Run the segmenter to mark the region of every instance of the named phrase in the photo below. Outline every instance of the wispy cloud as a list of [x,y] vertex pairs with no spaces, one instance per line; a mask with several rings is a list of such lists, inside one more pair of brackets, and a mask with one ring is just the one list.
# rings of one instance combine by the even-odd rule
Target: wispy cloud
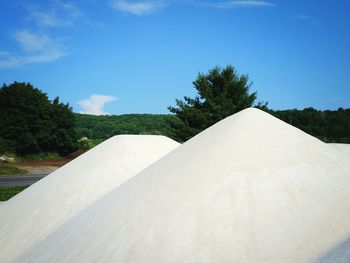
[[0,57],[0,68],[13,68],[29,64],[38,63],[43,63],[52,62],[66,55],[63,44],[58,40],[53,40],[48,36],[44,34],[37,34],[27,30],[21,30],[14,33],[13,36],[14,41],[16,41],[20,48],[20,51],[15,54],[5,51],[1,51],[4,55]]
[[57,1],[57,5],[63,9],[69,17],[74,18],[79,18],[84,16],[84,14],[82,12],[75,4],[67,2],[63,2]]
[[45,63],[54,61],[63,56],[65,55],[58,51],[49,51],[51,52],[34,55],[24,56],[9,56],[6,58],[2,60],[0,58],[0,68],[14,68],[30,64],[39,63]]
[[82,12],[75,4],[56,0],[47,7],[45,8],[32,7],[28,8],[29,15],[28,19],[34,21],[37,26],[42,27],[63,27],[72,26],[79,19],[84,17],[84,14]]
[[[70,26],[75,27],[84,23],[89,26],[105,28],[104,24],[93,21],[83,12],[76,2],[69,2],[65,0],[50,0],[45,3],[25,6],[26,14],[24,21],[30,22],[29,26],[32,30],[13,30],[9,34],[14,43],[9,50],[0,50],[0,68],[15,68],[30,64],[52,62],[67,55],[66,48],[62,40],[50,37],[53,28]],[[62,32],[61,30],[56,32]]]
[[229,1],[212,3],[204,4],[202,5],[209,7],[224,9],[239,8],[247,8],[249,7],[254,8],[269,7],[273,7],[276,5],[272,3],[267,1],[251,0],[238,0],[236,1]]
[[46,35],[41,35],[33,33],[27,30],[21,30],[14,33],[14,38],[24,51],[38,51],[42,50],[52,42],[52,40]]
[[135,15],[144,15],[153,13],[164,10],[164,8],[172,5],[176,3],[181,3],[185,5],[189,5],[222,9],[245,8],[260,8],[275,7],[276,5],[270,1],[260,0],[226,0],[215,2],[217,1],[195,0],[137,0],[109,0],[109,5],[116,10],[129,13]]
[[133,14],[134,15],[143,15],[153,13],[158,11],[164,8],[165,4],[161,1],[136,1],[116,0],[112,0],[114,1],[110,1],[110,6],[117,10]]
[[32,11],[30,15],[30,18],[35,21],[36,24],[41,27],[64,27],[72,25],[71,21],[58,18],[55,11],[42,12],[38,11]]
[[85,99],[77,102],[83,110],[79,112],[85,114],[100,115],[107,115],[108,113],[104,111],[104,107],[106,103],[111,102],[112,102],[118,99],[119,98],[112,96],[104,95],[92,94],[89,99]]
[[320,24],[320,20],[319,22],[318,20],[313,18],[312,16],[304,14],[300,13],[302,14],[298,14],[297,17],[300,20],[307,22],[307,21],[312,24],[314,25],[318,25]]

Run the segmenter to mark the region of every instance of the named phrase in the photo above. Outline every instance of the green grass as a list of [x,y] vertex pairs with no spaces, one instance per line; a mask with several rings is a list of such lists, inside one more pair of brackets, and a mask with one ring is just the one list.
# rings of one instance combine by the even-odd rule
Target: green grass
[[4,175],[19,174],[24,174],[29,173],[26,170],[20,169],[16,167],[5,165],[4,166],[0,166],[0,175]]
[[10,199],[10,198],[14,196],[28,187],[29,186],[16,186],[14,187],[0,187],[0,201],[6,201]]

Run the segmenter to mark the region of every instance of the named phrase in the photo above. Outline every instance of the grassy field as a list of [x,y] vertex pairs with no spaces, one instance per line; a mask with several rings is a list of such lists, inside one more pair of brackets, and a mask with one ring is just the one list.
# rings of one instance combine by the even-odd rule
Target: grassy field
[[5,165],[0,165],[0,176],[3,175],[21,174],[25,174],[28,173],[26,170],[20,169],[16,167]]
[[0,201],[6,201],[17,194],[22,191],[29,186],[16,186],[14,187],[0,187]]

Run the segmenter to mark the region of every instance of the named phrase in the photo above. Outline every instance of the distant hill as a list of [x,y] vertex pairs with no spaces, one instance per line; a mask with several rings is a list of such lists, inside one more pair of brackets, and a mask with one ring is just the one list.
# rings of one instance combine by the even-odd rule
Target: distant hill
[[313,108],[306,108],[302,110],[293,109],[291,110],[284,110],[274,111],[268,110],[269,113],[282,120],[294,126],[299,128],[307,133],[312,135],[327,143],[350,143],[350,108],[346,109],[340,108],[337,110],[332,111],[330,110],[321,111]]
[[[115,135],[122,134],[155,134],[164,135],[173,139],[177,139],[170,123],[176,120],[175,115],[165,114],[131,114],[104,116],[98,116],[75,113],[76,121],[76,130],[78,138],[86,136],[90,139],[97,140],[104,140]],[[280,110],[276,111],[264,109],[276,117],[326,142],[350,143],[350,109],[346,109],[340,108],[334,111],[327,110],[321,111],[311,108],[307,108],[303,110],[291,109],[293,110]]]
[[86,136],[90,139],[106,139],[115,135],[122,134],[144,134],[163,135],[175,139],[174,131],[172,129],[170,125],[170,121],[175,119],[175,117],[171,115],[159,114],[128,114],[120,115],[98,116],[76,113],[76,130],[78,138]]

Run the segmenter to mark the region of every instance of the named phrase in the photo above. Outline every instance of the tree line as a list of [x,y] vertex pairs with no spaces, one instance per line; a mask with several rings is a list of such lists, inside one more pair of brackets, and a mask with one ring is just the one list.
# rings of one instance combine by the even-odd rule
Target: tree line
[[338,110],[331,111],[331,110],[320,111],[310,107],[302,110],[293,109],[291,110],[279,110],[275,111],[266,109],[266,111],[278,118],[304,131],[309,134],[314,136],[327,143],[350,143],[350,108],[346,109],[342,108],[338,108]]
[[[167,114],[132,114],[105,116],[95,116],[83,114],[75,114],[77,122],[76,131],[79,138],[84,137],[88,137],[89,139],[102,141],[112,136],[120,134],[149,134],[164,135],[180,142],[184,142],[184,136],[173,128],[172,123],[178,121],[175,115]],[[350,109],[327,110],[322,111],[311,108],[307,108],[302,110],[295,109],[291,110],[280,110],[276,111],[268,109],[268,112],[274,116],[286,122],[327,143],[350,143]]]
[[155,134],[164,135],[181,142],[188,140],[203,130],[224,118],[248,107],[257,107],[294,126],[326,142],[350,143],[350,109],[327,110],[321,111],[313,108],[285,110],[273,110],[268,108],[268,104],[264,102],[257,102],[257,92],[250,92],[251,84],[247,75],[240,75],[233,66],[229,65],[224,68],[216,67],[204,74],[200,73],[192,84],[198,93],[194,98],[186,97],[175,101],[176,105],[167,107],[171,114],[130,114],[106,116],[97,116],[74,113],[70,105],[60,102],[58,97],[50,101],[47,95],[29,83],[15,82],[9,85],[4,84],[0,90],[0,153],[11,152],[22,155],[44,152],[56,152],[62,155],[75,151],[79,146],[78,139],[84,137],[101,141],[115,135],[122,134]]
[[103,140],[119,134],[140,134],[159,135],[163,135],[168,137],[175,138],[175,133],[170,124],[175,118],[175,116],[163,114],[132,114],[95,116],[93,115],[75,113],[76,123],[76,132],[78,138],[86,137],[90,139],[99,140]]

